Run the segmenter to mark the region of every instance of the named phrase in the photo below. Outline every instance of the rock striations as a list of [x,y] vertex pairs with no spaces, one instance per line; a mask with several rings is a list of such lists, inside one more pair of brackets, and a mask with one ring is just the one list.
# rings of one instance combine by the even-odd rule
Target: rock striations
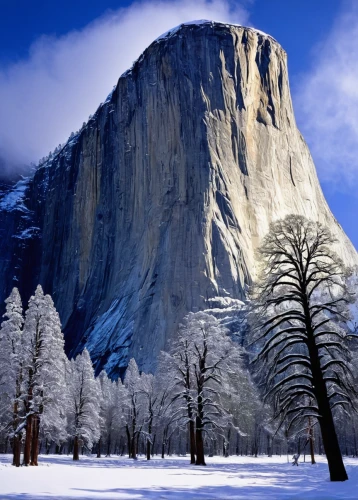
[[18,285],[26,297],[39,281],[52,295],[64,326],[68,352],[73,355],[87,345],[99,371],[104,365],[114,376],[122,372],[133,355],[144,370],[153,369],[156,357],[187,312],[204,308],[207,300],[217,296],[244,297],[246,288],[255,274],[254,253],[270,222],[289,213],[303,214],[327,224],[340,241],[338,250],[348,265],[358,263],[356,251],[332,215],[322,194],[310,153],[295,123],[288,81],[286,53],[272,37],[252,29],[209,22],[198,22],[181,26],[155,41],[120,79],[114,91],[82,130],[70,140],[63,149],[39,168],[30,179],[22,181],[3,195],[0,204],[0,271],[2,278],[0,301],[4,301],[12,286]]

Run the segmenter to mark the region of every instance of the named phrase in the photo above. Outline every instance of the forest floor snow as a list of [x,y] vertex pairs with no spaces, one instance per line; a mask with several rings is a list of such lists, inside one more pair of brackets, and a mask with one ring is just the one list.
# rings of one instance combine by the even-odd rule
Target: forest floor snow
[[298,467],[291,465],[284,456],[264,457],[218,457],[208,458],[206,467],[188,465],[188,457],[171,457],[164,459],[157,458],[147,461],[141,456],[136,462],[124,457],[99,458],[82,456],[79,462],[72,462],[71,457],[54,455],[39,456],[39,467],[29,467],[13,468],[10,455],[0,455],[0,499],[33,500],[114,499],[118,500],[125,499],[233,499],[276,500],[290,499],[319,500],[351,499],[358,500],[358,459],[345,459],[349,480],[343,483],[330,483],[327,464],[323,457],[319,457],[316,465],[301,462]]

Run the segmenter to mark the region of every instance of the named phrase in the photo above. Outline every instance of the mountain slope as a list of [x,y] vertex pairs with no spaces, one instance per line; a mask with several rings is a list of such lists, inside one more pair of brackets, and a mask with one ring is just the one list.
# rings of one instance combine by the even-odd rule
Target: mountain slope
[[286,54],[277,42],[269,36],[248,28],[216,23],[203,22],[181,26],[154,42],[127,73],[120,78],[117,87],[84,128],[53,158],[36,171],[32,178],[0,201],[0,229],[3,235],[0,244],[0,271],[4,279],[0,298],[2,302],[14,284],[19,284],[25,296],[31,293],[38,281],[52,294],[64,326],[68,352],[73,354],[87,345],[99,371],[103,365],[114,375],[121,373],[132,355],[143,370],[153,369],[156,357],[187,312],[204,308],[208,299],[220,295],[241,298],[255,273],[254,252],[271,220],[294,212],[325,222],[339,238],[338,250],[348,265],[358,263],[356,252],[329,210],[321,191],[310,153],[295,124],[288,81]]

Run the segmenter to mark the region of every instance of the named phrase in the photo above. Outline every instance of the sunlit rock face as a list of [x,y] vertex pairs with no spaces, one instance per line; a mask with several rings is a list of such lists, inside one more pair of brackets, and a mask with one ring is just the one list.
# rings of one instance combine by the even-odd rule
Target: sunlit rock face
[[1,303],[16,284],[27,298],[39,281],[52,294],[64,327],[68,354],[73,355],[87,345],[98,370],[104,367],[114,376],[122,373],[132,355],[143,370],[154,370],[156,356],[176,330],[186,312],[206,308],[208,299],[219,296],[243,299],[247,288],[255,274],[254,252],[272,220],[294,212],[326,223],[339,239],[338,251],[348,265],[358,263],[356,251],[332,215],[322,194],[310,153],[295,123],[288,81],[286,53],[274,39],[252,29],[216,23],[199,23],[182,26],[153,43],[129,71],[120,78],[117,87],[84,128],[70,140],[63,149],[36,171],[33,177],[3,196],[0,206],[0,243]]

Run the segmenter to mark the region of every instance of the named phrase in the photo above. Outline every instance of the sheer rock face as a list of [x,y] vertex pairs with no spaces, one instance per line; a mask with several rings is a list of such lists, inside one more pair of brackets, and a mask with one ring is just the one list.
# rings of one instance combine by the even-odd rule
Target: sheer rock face
[[12,286],[19,284],[25,296],[31,293],[39,281],[53,296],[65,330],[68,353],[73,355],[87,345],[99,369],[104,366],[114,375],[121,373],[133,355],[143,370],[154,369],[156,357],[187,312],[204,308],[207,299],[216,296],[244,297],[246,287],[255,275],[254,252],[271,221],[291,213],[303,214],[327,224],[340,241],[338,250],[348,265],[358,263],[356,252],[331,213],[322,194],[309,151],[295,124],[288,82],[286,53],[274,39],[251,29],[215,23],[184,26],[152,44],[128,72],[121,77],[115,90],[81,132],[68,142],[64,149],[37,171],[22,194],[15,195],[15,202],[5,196],[0,204],[1,212],[0,271],[4,279],[0,299],[2,303]]

